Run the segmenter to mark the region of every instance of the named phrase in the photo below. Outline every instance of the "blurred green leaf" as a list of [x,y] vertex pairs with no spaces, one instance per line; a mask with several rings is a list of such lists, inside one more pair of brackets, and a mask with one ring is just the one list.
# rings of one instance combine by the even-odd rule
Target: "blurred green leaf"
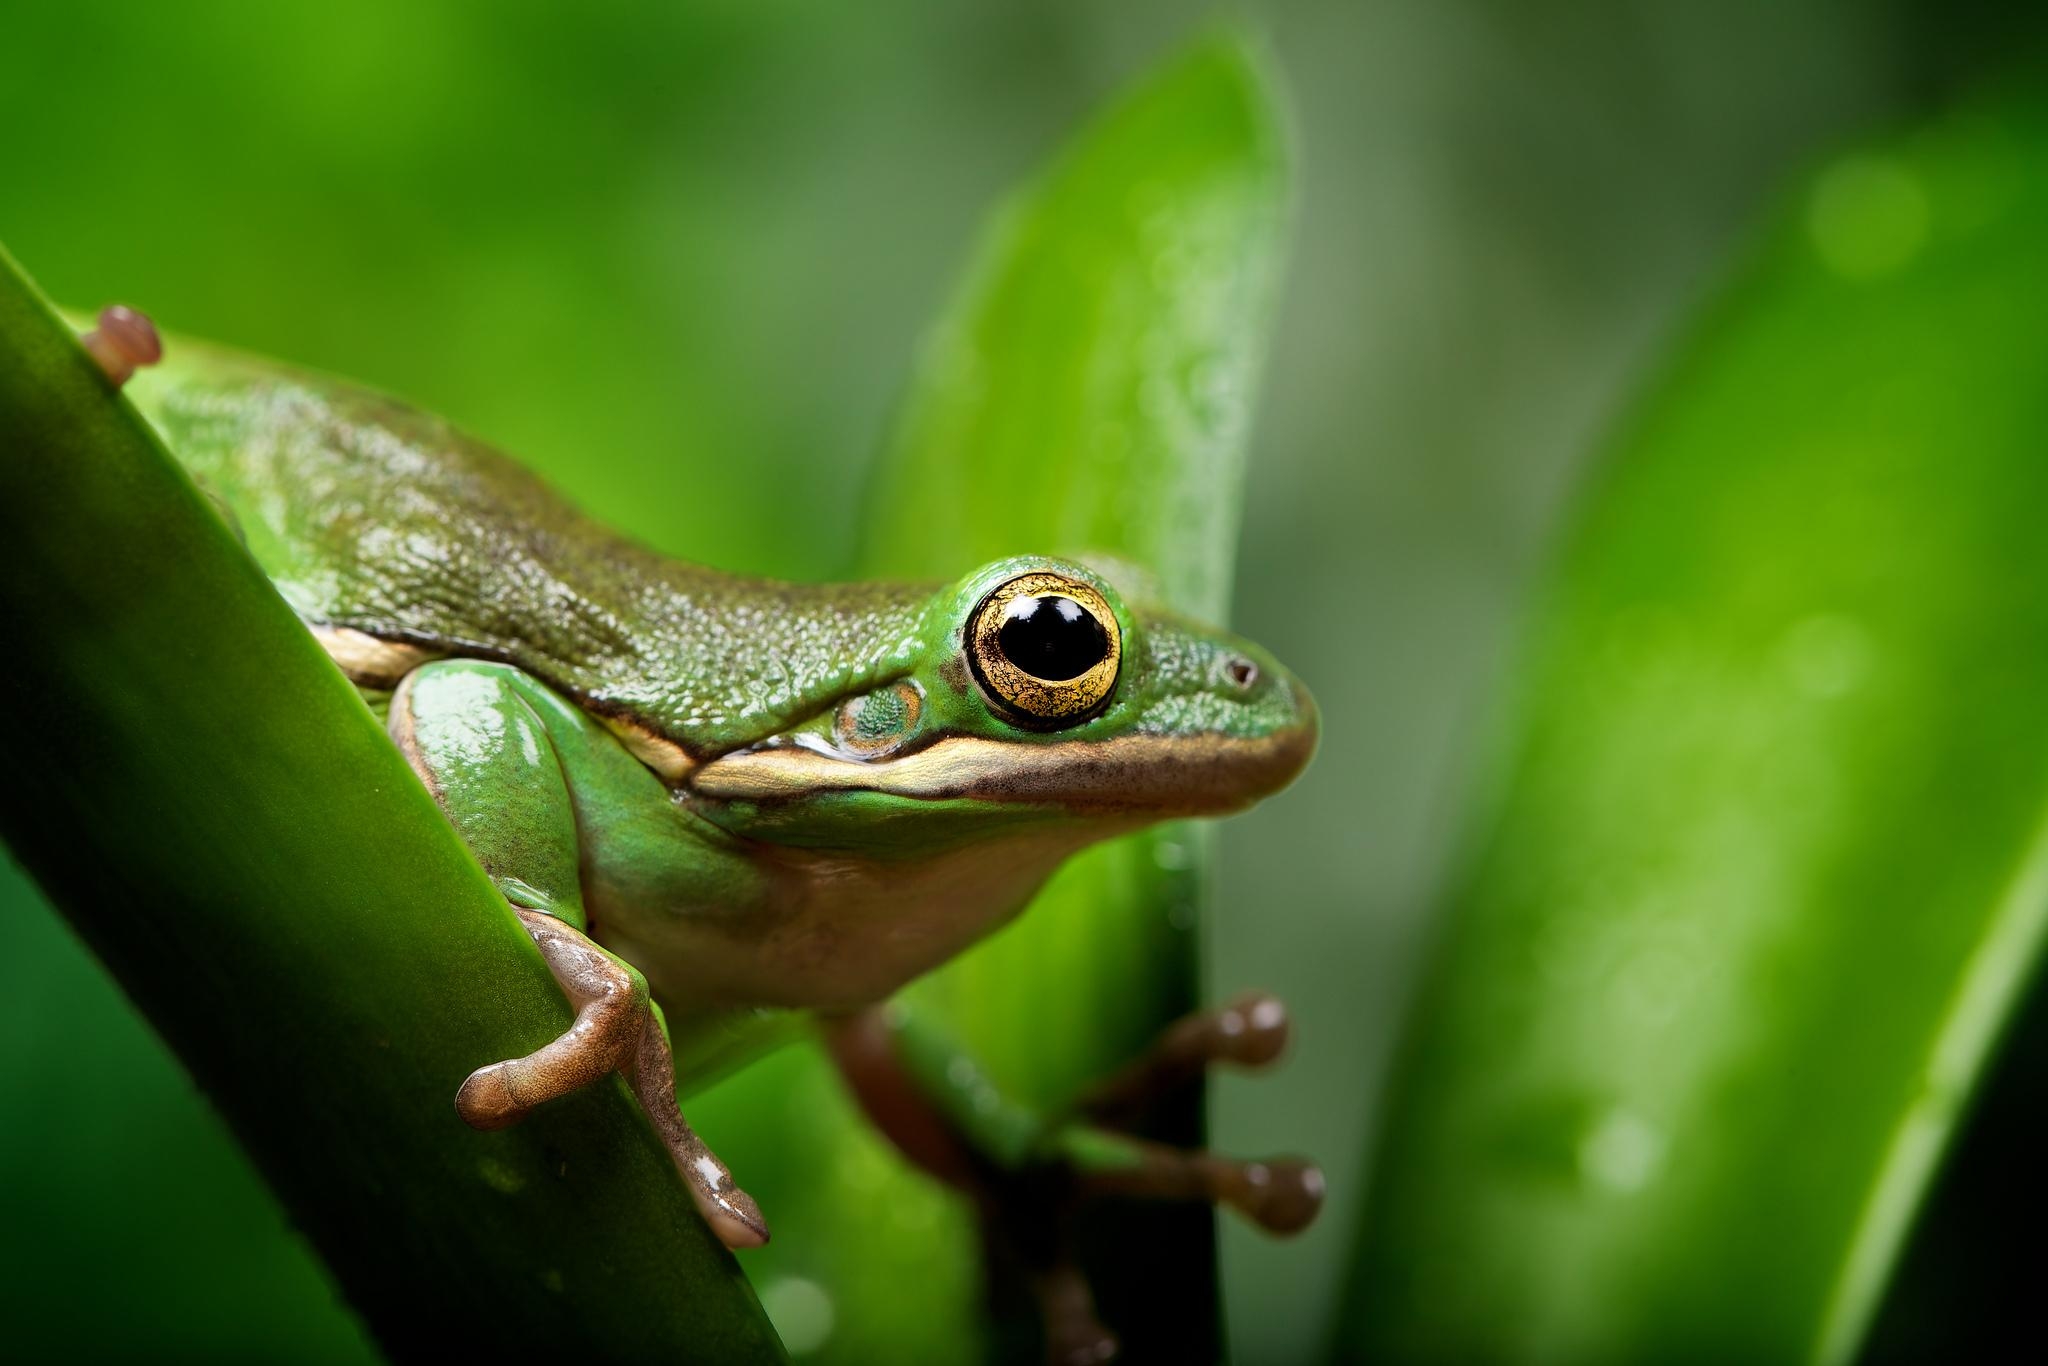
[[117,400],[69,330],[0,252],[0,539],[10,562],[0,581],[0,620],[20,647],[0,678],[0,833],[204,1086],[390,1354],[562,1355],[620,1360],[777,1361],[783,1355],[735,1264],[696,1216],[669,1159],[620,1081],[592,1089],[500,1134],[473,1133],[453,1113],[453,1092],[472,1067],[528,1051],[567,1028],[571,1014],[538,955],[373,718],[127,403]]
[[2048,307],[2048,107],[2035,95],[1963,115],[1822,170],[1701,330],[1592,487],[1534,623],[1495,776],[1452,895],[1447,939],[1413,1017],[1341,1333],[1346,1351],[1392,1361],[1840,1361],[1853,1354],[1934,1165],[2040,950],[2048,890]]
[[[996,217],[962,290],[922,352],[901,430],[878,475],[862,574],[951,578],[986,560],[1028,551],[1075,553],[1103,564],[1133,592],[1217,620],[1227,608],[1248,422],[1282,250],[1289,178],[1275,94],[1254,44],[1228,31],[1201,39],[1129,92]],[[1163,1023],[1193,1006],[1204,842],[1200,830],[1176,827],[1095,850],[1066,868],[1017,925],[917,986],[1013,1095],[1052,1106],[1141,1049]],[[699,1122],[734,1153],[775,1142],[801,1159],[780,1174],[749,1165],[742,1175],[768,1208],[795,1208],[813,1243],[782,1237],[761,1255],[764,1291],[780,1275],[819,1285],[843,1312],[824,1355],[835,1361],[957,1359],[976,1312],[978,1240],[962,1209],[873,1145],[836,1095],[833,1119],[788,1135],[790,1110],[773,1105],[775,1135],[731,1137],[773,1104],[757,1079],[743,1079],[704,1099]],[[1201,1207],[1108,1210],[1085,1234],[1105,1318],[1146,1359],[1191,1361],[1216,1357],[1212,1214]],[[824,1096],[814,1059],[775,1062],[779,1090]],[[1188,1096],[1164,1136],[1199,1141],[1199,1096]],[[998,1328],[1021,1355],[1029,1327]]]

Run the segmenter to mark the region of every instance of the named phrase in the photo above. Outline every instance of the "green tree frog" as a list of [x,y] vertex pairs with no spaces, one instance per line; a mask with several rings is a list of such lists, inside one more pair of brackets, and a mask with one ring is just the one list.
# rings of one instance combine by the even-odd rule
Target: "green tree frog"
[[[591,522],[514,463],[441,421],[378,393],[192,344],[170,366],[137,375],[128,391],[338,666],[387,718],[390,735],[516,914],[577,1012],[572,1029],[532,1054],[478,1067],[454,1096],[463,1120],[488,1130],[615,1071],[625,1074],[712,1229],[735,1249],[767,1240],[763,1215],[677,1109],[675,1057],[697,1061],[764,1007],[816,1012],[856,1096],[917,1161],[963,1185],[1058,1167],[1076,1190],[1222,1200],[1279,1232],[1304,1226],[1320,1200],[1321,1176],[1304,1161],[1239,1162],[1163,1148],[1096,1125],[1121,1100],[1224,1059],[1257,1065],[1278,1053],[1287,1025],[1277,1001],[1253,996],[1184,1022],[1088,1106],[1059,1117],[960,1102],[973,1065],[916,1017],[877,1010],[895,991],[1010,920],[1069,854],[1163,818],[1233,812],[1287,785],[1315,748],[1318,716],[1303,685],[1256,645],[1128,600],[1104,574],[1073,560],[1028,554],[969,569],[952,583],[799,584],[733,576],[660,556]],[[139,314],[110,309],[83,341],[116,385],[158,358],[155,332]],[[1053,1333],[1079,1356],[1103,1344],[1082,1288],[1053,1274]]]

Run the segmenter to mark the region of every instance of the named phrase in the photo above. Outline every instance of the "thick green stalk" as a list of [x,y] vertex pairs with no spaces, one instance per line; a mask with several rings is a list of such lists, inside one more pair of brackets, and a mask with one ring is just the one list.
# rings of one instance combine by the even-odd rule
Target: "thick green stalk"
[[[0,621],[11,648],[0,682],[0,833],[206,1089],[389,1354],[415,1360],[457,1349],[477,1357],[732,1362],[780,1360],[781,1352],[734,1263],[697,1219],[667,1157],[621,1083],[593,1088],[499,1134],[470,1132],[450,1102],[470,1068],[533,1048],[569,1023],[567,1006],[522,932],[373,719],[131,408],[115,396],[70,332],[3,253],[0,257]],[[45,1047],[63,1048],[66,1020],[44,1020]]]
[[1498,777],[1451,899],[1447,939],[1412,1022],[1343,1329],[1347,1352],[1399,1362],[1838,1362],[1853,1354],[1931,1173],[2041,950],[2048,919],[2048,584],[2048,106],[2036,95],[1956,116],[1895,145],[1844,159],[1817,177],[1659,389],[1594,488],[1535,620]]

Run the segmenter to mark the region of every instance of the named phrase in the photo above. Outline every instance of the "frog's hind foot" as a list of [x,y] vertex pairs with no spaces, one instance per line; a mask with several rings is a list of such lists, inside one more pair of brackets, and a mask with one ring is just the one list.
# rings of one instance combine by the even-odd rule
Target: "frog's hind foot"
[[[913,1011],[874,1009],[833,1021],[827,1042],[843,1076],[868,1115],[914,1162],[951,1184],[976,1192],[1032,1174],[1049,1176],[1073,1198],[1113,1195],[1226,1204],[1269,1232],[1288,1235],[1307,1227],[1319,1212],[1325,1194],[1323,1174],[1312,1162],[1294,1156],[1239,1161],[1200,1150],[1180,1149],[1135,1136],[1147,1112],[1219,1064],[1260,1070],[1279,1060],[1292,1029],[1283,1003],[1266,993],[1246,993],[1219,1007],[1189,1015],[1169,1026],[1141,1058],[1083,1094],[1066,1113],[1039,1117],[1001,1097],[976,1065]],[[1020,1146],[1016,1136],[1029,1130],[1037,1136]]]
[[912,1008],[873,1010],[833,1021],[826,1037],[835,1061],[863,1109],[912,1161],[971,1195],[980,1209],[988,1245],[1025,1274],[1040,1308],[1049,1362],[1104,1363],[1116,1355],[1116,1337],[1099,1321],[1089,1286],[1076,1264],[1073,1223],[1083,1206],[1103,1197],[1221,1203],[1276,1236],[1297,1233],[1316,1219],[1324,1199],[1324,1178],[1316,1165],[1294,1156],[1242,1161],[1203,1151],[1177,1148],[1137,1136],[1149,1112],[1220,1064],[1257,1070],[1278,1060],[1291,1032],[1286,1010],[1276,998],[1255,992],[1175,1022],[1139,1059],[1083,1094],[1064,1114],[1038,1115],[1002,1096],[981,1070]]
[[1221,1006],[1191,1014],[1169,1025],[1141,1057],[1084,1092],[1074,1110],[1103,1125],[1127,1121],[1159,1100],[1204,1077],[1209,1066],[1222,1064],[1253,1071],[1269,1067],[1283,1055],[1291,1036],[1291,1022],[1283,1002],[1267,992],[1244,992]]
[[1072,1260],[1063,1259],[1032,1276],[1032,1290],[1039,1306],[1044,1330],[1047,1362],[1052,1366],[1096,1366],[1116,1360],[1121,1345],[1117,1337],[1099,1320],[1092,1291],[1083,1272]]
[[729,1171],[685,1122],[676,1103],[672,1055],[665,1025],[641,975],[568,924],[545,911],[513,907],[577,1014],[569,1030],[534,1053],[481,1067],[462,1084],[455,1101],[459,1115],[474,1128],[491,1130],[515,1124],[536,1106],[576,1090],[616,1070],[625,1075],[676,1166],[701,1214],[726,1247],[758,1247],[768,1240],[768,1229],[755,1201],[735,1184]]
[[1073,1112],[1094,1126],[1072,1124],[1060,1131],[1060,1141],[1071,1150],[1064,1154],[1082,1193],[1212,1202],[1232,1208],[1271,1234],[1286,1235],[1304,1230],[1318,1215],[1325,1193],[1323,1174],[1314,1164],[1297,1156],[1238,1161],[1203,1151],[1178,1149],[1110,1131],[1128,1127],[1154,1104],[1202,1078],[1216,1064],[1261,1071],[1280,1059],[1291,1037],[1291,1021],[1281,1000],[1264,992],[1246,992],[1215,1008],[1191,1014],[1167,1027],[1144,1055],[1083,1094]]
[[1279,1061],[1291,1037],[1291,1024],[1283,1002],[1268,993],[1247,992],[1218,1007],[1188,1015],[1168,1026],[1142,1056],[1080,1096],[1069,1119],[1053,1127],[1047,1146],[1069,1174],[1079,1197],[1114,1196],[1209,1202],[1230,1207],[1269,1233],[1288,1236],[1307,1227],[1319,1213],[1325,1192],[1323,1174],[1312,1162],[1294,1156],[1239,1161],[1201,1150],[1180,1149],[1138,1137],[1130,1132],[1154,1105],[1202,1078],[1213,1065],[1260,1071]]
[[1288,1157],[1248,1160],[1229,1159],[1206,1151],[1186,1150],[1106,1131],[1077,1130],[1067,1141],[1065,1157],[1080,1196],[1115,1196],[1214,1203],[1229,1206],[1270,1234],[1286,1236],[1306,1229],[1318,1215],[1326,1193],[1321,1169],[1305,1159]]

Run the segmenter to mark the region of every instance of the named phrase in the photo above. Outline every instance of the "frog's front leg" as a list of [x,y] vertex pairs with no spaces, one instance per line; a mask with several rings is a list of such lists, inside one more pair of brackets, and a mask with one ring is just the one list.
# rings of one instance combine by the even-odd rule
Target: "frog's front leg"
[[473,1073],[457,1092],[456,1107],[465,1121],[482,1130],[514,1124],[533,1108],[619,1071],[628,1079],[707,1222],[729,1247],[759,1246],[769,1235],[758,1208],[681,1116],[675,1100],[673,1062],[665,1023],[640,972],[589,938],[580,881],[580,854],[574,808],[562,748],[612,740],[592,737],[577,712],[536,680],[509,666],[476,661],[429,663],[406,676],[391,699],[390,726],[394,739],[520,919],[577,1014],[568,1031],[529,1055],[489,1064]]
[[1276,999],[1256,992],[1176,1022],[1137,1060],[1060,1113],[1040,1114],[1000,1094],[982,1069],[927,1016],[902,1004],[881,1007],[829,1022],[827,1041],[844,1077],[868,1116],[917,1164],[975,1197],[987,1222],[1032,1268],[1053,1362],[1105,1362],[1115,1354],[1116,1341],[1095,1318],[1092,1295],[1065,1247],[1067,1220],[1077,1202],[1099,1196],[1134,1196],[1226,1204],[1273,1234],[1298,1233],[1318,1214],[1324,1193],[1321,1170],[1301,1159],[1237,1160],[1140,1139],[1115,1128],[1168,1091],[1198,1079],[1216,1062],[1257,1069],[1275,1061],[1289,1034],[1286,1013]]
[[532,1054],[480,1067],[463,1084],[454,1100],[460,1116],[475,1129],[494,1130],[519,1122],[536,1105],[567,1094],[626,1066],[649,1031],[649,1002],[643,978],[550,912],[516,905],[514,909],[564,993],[576,1007],[576,1020],[568,1031]]

